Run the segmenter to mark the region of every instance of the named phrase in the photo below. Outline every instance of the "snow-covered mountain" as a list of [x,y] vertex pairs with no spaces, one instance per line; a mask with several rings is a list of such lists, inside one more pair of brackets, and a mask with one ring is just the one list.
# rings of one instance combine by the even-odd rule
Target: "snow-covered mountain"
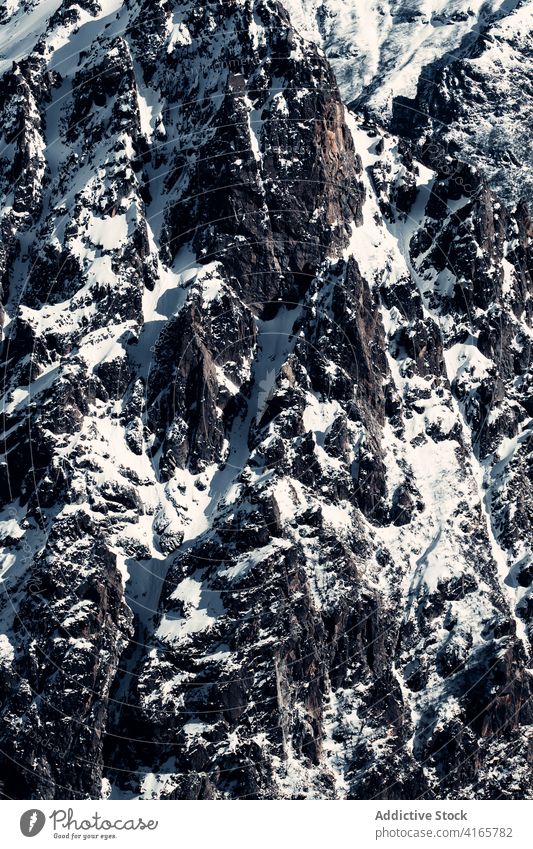
[[[420,74],[480,26],[514,27],[517,4],[404,4],[364,4],[375,29],[363,31],[348,6],[259,0],[150,0],[59,2],[4,3],[0,23],[2,67],[0,140],[3,430],[2,489],[1,778],[5,795],[17,798],[520,798],[531,795],[531,581],[531,222],[525,202],[506,204],[493,193],[480,166],[490,164],[491,147],[479,136],[480,159],[473,161],[465,118],[450,150],[436,112],[422,129],[404,120],[406,98],[422,97]],[[492,120],[487,104],[466,85],[460,97],[477,109]],[[432,31],[446,14],[440,40],[420,30],[429,13]],[[359,57],[348,75],[344,51]],[[346,107],[323,49],[335,65]],[[439,70],[445,80],[454,64],[447,60]]]
[[512,19],[515,7],[529,9],[531,4],[510,0],[419,0],[369,0],[365,2],[345,0],[286,0],[284,6],[289,12],[294,25],[308,40],[320,42],[334,67],[344,99],[370,103],[375,110],[391,110],[393,98],[399,96],[414,97],[422,69],[445,56],[447,62],[468,54],[468,50],[489,25],[503,18]]
[[323,48],[335,71],[343,99],[358,110],[364,109],[395,133],[414,139],[422,148],[438,145],[483,171],[496,191],[509,203],[516,203],[522,196],[533,202],[533,160],[529,138],[532,115],[533,72],[531,68],[533,3],[529,0],[396,0],[288,0],[285,4],[300,32]]

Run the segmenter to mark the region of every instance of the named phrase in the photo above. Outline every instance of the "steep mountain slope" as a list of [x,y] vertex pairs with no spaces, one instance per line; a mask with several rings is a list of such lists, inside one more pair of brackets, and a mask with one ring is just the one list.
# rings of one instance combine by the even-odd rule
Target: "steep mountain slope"
[[436,61],[424,69],[418,81],[416,96],[412,98],[401,96],[395,100],[391,125],[395,131],[414,139],[422,146],[428,141],[433,145],[437,144],[482,170],[499,196],[511,205],[524,197],[530,205],[533,200],[532,159],[529,128],[532,122],[533,76],[531,61],[533,50],[533,4],[524,1],[504,18],[482,29],[464,52],[452,60],[449,56]]
[[367,110],[394,133],[411,138],[420,144],[419,156],[426,159],[426,145],[443,147],[484,172],[493,188],[511,205],[524,196],[531,205],[533,198],[531,175],[533,166],[528,131],[531,121],[532,0],[507,0],[436,2],[427,0],[354,3],[348,0],[287,0],[286,4],[298,29],[323,48],[335,71],[343,98],[355,108]]
[[411,0],[371,0],[365,3],[342,0],[288,0],[285,4],[295,27],[309,40],[321,42],[335,70],[343,98],[348,101],[358,99],[365,103],[369,101],[376,110],[391,110],[393,98],[398,95],[413,96],[416,91],[416,85],[424,67],[448,54],[461,55],[467,43],[471,42],[493,16],[505,15],[519,3],[499,0],[451,0]]
[[451,156],[432,157],[432,170],[413,159],[409,143],[357,118],[343,107],[332,70],[321,52],[294,29],[284,8],[272,0],[49,3],[6,8],[0,168],[2,181],[3,395],[1,738],[5,795],[19,798],[385,798],[530,797],[532,563],[530,477],[531,223],[525,205],[509,211],[492,194],[483,176]]

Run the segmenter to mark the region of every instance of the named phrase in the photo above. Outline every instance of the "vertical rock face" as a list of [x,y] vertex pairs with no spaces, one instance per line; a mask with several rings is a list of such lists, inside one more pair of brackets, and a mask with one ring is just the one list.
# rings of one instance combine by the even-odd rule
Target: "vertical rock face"
[[479,168],[502,199],[511,204],[524,196],[531,205],[533,199],[531,146],[528,133],[532,84],[531,0],[471,2],[467,0],[436,0],[432,3],[425,0],[369,0],[362,7],[347,0],[285,0],[294,24],[313,41],[322,46],[335,71],[344,100],[358,110],[364,110],[399,136],[414,140],[419,146],[418,157],[427,154],[426,146],[435,155],[449,153]]
[[15,798],[521,798],[530,795],[532,565],[530,488],[532,227],[526,203],[504,205],[460,148],[442,150],[442,137],[428,124],[422,146],[410,126],[397,137],[345,109],[324,53],[296,30],[283,6],[269,0],[211,0],[207,2],[103,2],[42,4],[5,12],[0,25],[6,43],[1,100],[3,458],[1,468],[2,601],[0,654],[2,782]]
[[523,0],[514,4],[514,9],[502,19],[496,16],[479,29],[475,28],[457,53],[446,59],[439,58],[425,68],[418,81],[415,94],[410,97],[398,96],[393,104],[391,125],[394,131],[412,138],[421,144],[428,143],[463,159],[482,170],[499,196],[509,204],[523,196],[531,203],[533,196],[530,148],[527,131],[533,79],[530,60],[533,44],[530,24],[532,9],[531,3]]

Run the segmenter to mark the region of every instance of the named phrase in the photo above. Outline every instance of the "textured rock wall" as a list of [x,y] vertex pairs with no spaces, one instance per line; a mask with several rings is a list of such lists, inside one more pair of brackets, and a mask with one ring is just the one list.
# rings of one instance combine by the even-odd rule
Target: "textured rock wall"
[[[35,38],[4,72],[1,127],[3,333],[2,586],[2,782],[15,798],[520,798],[531,795],[529,727],[531,723],[530,626],[531,621],[530,454],[531,221],[525,204],[506,208],[474,168],[436,145],[419,148],[345,109],[323,53],[294,29],[284,8],[275,2],[131,2],[63,5],[48,19],[38,3],[30,14]],[[0,23],[16,32],[21,11]]]

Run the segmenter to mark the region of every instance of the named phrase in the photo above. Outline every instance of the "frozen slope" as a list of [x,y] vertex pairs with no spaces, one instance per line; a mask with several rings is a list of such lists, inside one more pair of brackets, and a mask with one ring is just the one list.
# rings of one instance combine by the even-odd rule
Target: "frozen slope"
[[525,205],[508,211],[480,174],[450,155],[443,169],[418,162],[409,144],[345,109],[330,65],[276,2],[90,2],[32,3],[3,17],[5,65],[0,102],[1,275],[3,304],[1,514],[2,555],[0,671],[3,793],[13,798],[520,798],[532,796],[530,771],[532,586],[530,473],[531,225]]
[[506,0],[474,0],[454,0],[450,2],[435,0],[388,0],[371,0],[367,2],[343,0],[287,0],[285,5],[291,15],[293,23],[305,37],[315,40],[322,45],[335,70],[344,100],[368,103],[378,112],[391,109],[393,97],[400,95],[414,97],[418,80],[423,68],[437,59],[461,54],[494,15],[506,15],[519,3]]
[[527,131],[530,122],[532,4],[530,0],[429,2],[349,2],[345,0],[287,0],[286,6],[300,32],[323,48],[335,71],[344,100],[360,109],[367,109],[381,122],[401,135],[409,135],[419,142],[444,143],[454,153],[487,173],[495,190],[513,204],[524,195],[530,202],[533,197],[530,180],[532,163]]

